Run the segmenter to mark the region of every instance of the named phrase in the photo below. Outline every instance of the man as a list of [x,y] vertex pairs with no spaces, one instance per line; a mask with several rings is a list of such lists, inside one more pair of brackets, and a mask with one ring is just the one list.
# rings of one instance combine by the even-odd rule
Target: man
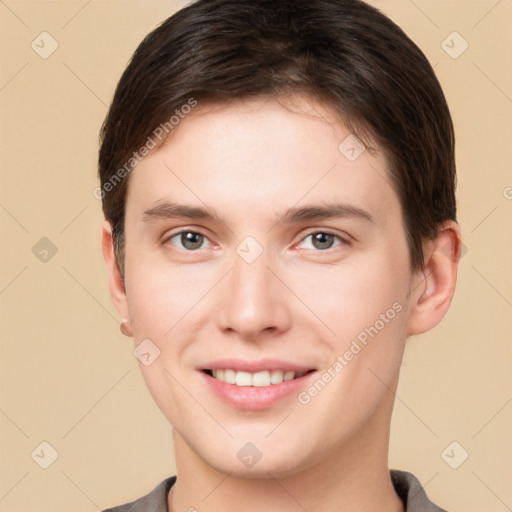
[[406,337],[430,330],[444,317],[453,295],[462,236],[455,217],[455,174],[453,126],[441,88],[425,56],[395,24],[370,6],[356,0],[276,1],[198,0],[175,14],[143,40],[122,77],[103,127],[99,163],[103,209],[102,244],[113,302],[123,319],[121,330],[134,338],[142,372],[152,396],[173,427],[177,477],[169,477],[144,498],[109,511],[277,510],[414,512],[443,510],[430,502],[413,474],[387,468],[390,419]]

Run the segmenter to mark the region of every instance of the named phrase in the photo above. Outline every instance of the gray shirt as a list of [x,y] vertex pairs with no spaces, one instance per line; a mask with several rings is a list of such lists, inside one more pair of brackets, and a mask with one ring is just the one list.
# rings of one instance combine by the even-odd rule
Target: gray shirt
[[[448,512],[430,501],[417,478],[411,473],[398,470],[390,470],[390,474],[393,485],[397,494],[403,500],[405,512]],[[176,476],[172,476],[163,481],[148,494],[130,503],[105,510],[102,512],[168,512],[167,505],[167,499],[169,491],[176,480]]]

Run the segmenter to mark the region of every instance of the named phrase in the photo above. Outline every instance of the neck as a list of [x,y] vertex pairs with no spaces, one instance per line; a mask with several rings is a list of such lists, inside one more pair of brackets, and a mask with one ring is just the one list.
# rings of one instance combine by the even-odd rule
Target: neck
[[350,440],[332,450],[329,456],[308,465],[306,469],[282,476],[276,476],[267,471],[263,478],[249,478],[230,472],[226,473],[219,471],[198,457],[178,432],[173,431],[178,479],[173,487],[169,508],[170,512],[185,510],[207,510],[211,512],[219,512],[231,508],[235,502],[238,508],[248,512],[274,511],[285,512],[305,511],[314,512],[331,512],[343,510],[343,512],[359,512],[376,509],[382,512],[404,512],[403,503],[397,495],[390,479],[387,457],[389,441],[389,426],[394,396],[391,397]]

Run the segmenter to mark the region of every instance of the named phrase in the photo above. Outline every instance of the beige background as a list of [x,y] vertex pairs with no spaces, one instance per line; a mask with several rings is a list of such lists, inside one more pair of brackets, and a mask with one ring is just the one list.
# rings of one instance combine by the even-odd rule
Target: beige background
[[[24,1],[0,0],[2,63],[0,72],[1,158],[0,220],[2,232],[0,278],[1,337],[0,446],[0,511],[52,512],[97,510],[139,497],[175,470],[169,426],[145,389],[130,340],[119,333],[118,316],[110,300],[99,243],[100,203],[94,196],[98,131],[123,67],[144,35],[185,3],[166,1]],[[414,39],[435,67],[453,113],[457,136],[459,218],[468,251],[461,260],[458,287],[452,308],[444,322],[432,332],[408,341],[392,425],[390,466],[415,472],[431,498],[452,512],[503,512],[512,508],[512,343],[512,245],[510,225],[512,214],[511,140],[512,98],[511,36],[512,0],[446,1],[421,0],[373,1]],[[45,470],[38,464],[51,462],[49,449],[38,445],[45,440],[59,453],[56,461]],[[45,236],[58,248],[43,261],[45,245],[33,247]],[[58,49],[44,60],[37,52],[49,51],[52,42],[44,30],[58,43]],[[470,46],[454,59],[441,46],[455,55],[465,42],[451,32],[457,31]],[[460,461],[464,449],[470,457],[456,470],[448,466]],[[445,456],[441,453],[455,440],[459,444]]]

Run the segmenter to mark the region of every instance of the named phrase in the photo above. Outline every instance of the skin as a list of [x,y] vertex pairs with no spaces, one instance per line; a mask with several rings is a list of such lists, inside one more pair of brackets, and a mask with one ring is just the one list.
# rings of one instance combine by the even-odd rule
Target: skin
[[[461,236],[457,223],[450,221],[443,225],[437,238],[425,245],[425,268],[412,274],[399,199],[386,177],[387,163],[382,151],[365,151],[353,163],[337,149],[350,132],[324,107],[302,96],[291,103],[267,99],[224,105],[198,105],[174,130],[165,143],[142,160],[130,175],[125,218],[126,248],[124,285],[114,257],[110,223],[103,221],[102,244],[113,302],[120,315],[130,321],[136,346],[148,337],[162,353],[150,366],[139,365],[153,398],[172,425],[178,478],[171,495],[169,510],[226,510],[234,501],[244,511],[400,511],[404,509],[391,483],[387,462],[391,414],[406,338],[433,328],[445,315],[454,291]],[[296,392],[261,411],[242,410],[226,403],[211,392],[197,368],[215,359],[236,358],[248,361],[269,358],[299,363],[318,371],[303,387],[307,390],[349,348],[352,341],[397,302],[402,308],[308,404],[299,403]],[[355,216],[285,223],[280,219],[291,207],[341,202],[366,211],[373,221]],[[143,212],[165,200],[213,209],[223,220],[163,218],[143,222]],[[235,251],[246,236],[253,236],[264,252],[250,265]],[[257,446],[263,456],[251,469],[243,466],[236,454],[248,441]],[[200,249],[187,249],[175,234],[184,229],[206,235]],[[332,233],[331,247],[315,243],[311,233]]]

